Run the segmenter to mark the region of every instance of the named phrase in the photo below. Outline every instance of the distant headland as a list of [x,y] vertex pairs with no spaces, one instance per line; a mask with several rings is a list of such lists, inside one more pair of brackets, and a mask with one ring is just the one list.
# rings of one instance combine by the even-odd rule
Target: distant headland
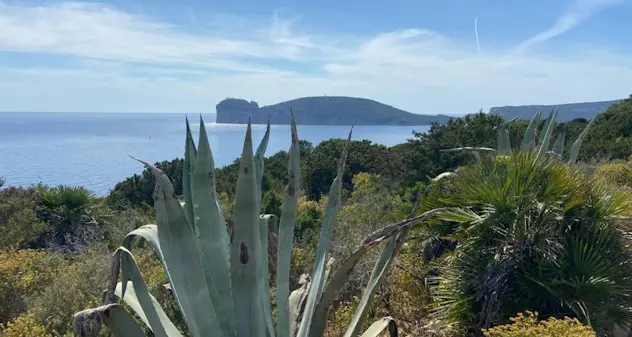
[[514,118],[530,120],[535,112],[540,108],[546,116],[552,109],[558,109],[558,114],[555,120],[562,122],[570,121],[578,118],[587,119],[591,119],[599,113],[604,111],[611,105],[621,102],[622,98],[617,100],[592,102],[571,103],[552,105],[534,105],[512,106],[492,107],[489,112],[491,114],[497,114],[502,116],[506,119],[512,119]]
[[411,113],[370,99],[339,96],[322,96],[301,98],[261,107],[255,102],[242,99],[230,98],[225,99],[216,105],[217,117],[216,123],[246,124],[250,116],[253,124],[266,124],[269,117],[272,124],[289,124],[289,112],[292,108],[297,124],[306,125],[349,125],[353,124],[362,125],[429,125],[434,122],[443,123],[454,117],[443,115],[423,115]]
[[[226,98],[216,105],[216,123],[247,124],[249,116],[253,124],[266,124],[269,117],[272,124],[289,124],[289,109],[294,112],[297,124],[309,125],[429,125],[436,122],[442,124],[455,117],[441,114],[433,115],[424,115],[411,113],[370,99],[340,96],[322,96],[318,97],[305,97],[266,106],[259,106],[257,102],[234,98]],[[611,105],[619,103],[622,99],[607,101],[568,103],[564,104],[546,105],[503,106],[490,108],[489,113],[501,115],[506,119],[531,119],[536,110],[541,109],[546,114],[554,108],[558,110],[557,120],[563,122],[579,118],[591,119],[600,112],[604,111]]]

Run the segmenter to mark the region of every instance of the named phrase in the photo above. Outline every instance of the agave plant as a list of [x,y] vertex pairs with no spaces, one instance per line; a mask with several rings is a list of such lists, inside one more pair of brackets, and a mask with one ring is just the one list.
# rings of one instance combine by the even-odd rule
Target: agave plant
[[[552,110],[542,128],[538,133],[540,137],[540,143],[536,142],[536,130],[541,118],[541,111],[539,108],[536,113],[528,125],[524,135],[520,149],[524,151],[535,151],[541,154],[546,154],[555,156],[559,158],[563,158],[563,154],[566,135],[565,131],[561,132],[556,139],[551,150],[550,143],[558,110]],[[481,154],[490,155],[498,154],[503,155],[512,155],[512,147],[509,132],[509,126],[518,118],[514,118],[499,125],[497,130],[497,145],[496,149],[485,147],[462,147],[443,150],[444,152],[459,151],[470,151],[480,162]],[[596,118],[592,118],[572,145],[568,158],[568,164],[575,164],[583,141]]]
[[[214,164],[204,124],[201,119],[198,146],[196,150],[187,119],[187,128],[183,176],[184,207],[176,198],[173,187],[166,175],[153,165],[143,162],[157,178],[154,197],[157,224],[143,226],[129,233],[113,255],[111,279],[102,306],[75,313],[75,334],[79,336],[97,336],[103,322],[116,337],[145,336],[142,326],[120,303],[125,302],[156,337],[178,337],[182,336],[150,293],[130,250],[136,236],[145,239],[156,253],[163,265],[171,288],[192,337],[320,336],[324,334],[329,308],[359,259],[370,249],[382,241],[386,243],[375,265],[365,290],[345,336],[358,336],[371,300],[395,255],[402,245],[410,226],[433,215],[437,211],[430,211],[386,227],[369,235],[351,256],[339,263],[337,269],[330,273],[333,261],[328,258],[328,250],[341,200],[341,179],[347,155],[346,147],[339,160],[338,173],[331,186],[312,276],[304,275],[299,289],[290,292],[289,285],[290,262],[299,185],[299,143],[296,126],[292,115],[291,132],[292,144],[289,151],[288,182],[278,228],[276,216],[259,215],[263,172],[263,160],[270,132],[270,124],[257,150],[253,153],[250,123],[247,128],[239,169],[233,218],[234,227],[229,233],[219,205],[215,189]],[[373,323],[361,336],[375,336],[387,330],[396,335],[396,324],[390,316]],[[269,292],[269,256],[276,256],[276,324]],[[275,248],[269,240],[270,227],[278,241]],[[276,249],[276,255],[267,253]]]

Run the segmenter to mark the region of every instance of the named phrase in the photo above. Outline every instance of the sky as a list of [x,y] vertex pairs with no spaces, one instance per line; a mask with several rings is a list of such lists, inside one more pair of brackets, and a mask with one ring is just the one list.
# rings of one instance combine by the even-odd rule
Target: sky
[[228,97],[248,99],[266,105],[306,96],[348,96],[370,98],[411,112],[425,114],[445,113],[452,114],[470,113],[503,105],[547,104],[618,99],[628,97],[632,90],[632,0],[431,0],[321,0],[317,1],[279,0],[119,0],[74,2],[47,0],[0,0],[0,111],[23,112],[215,112],[215,104]]

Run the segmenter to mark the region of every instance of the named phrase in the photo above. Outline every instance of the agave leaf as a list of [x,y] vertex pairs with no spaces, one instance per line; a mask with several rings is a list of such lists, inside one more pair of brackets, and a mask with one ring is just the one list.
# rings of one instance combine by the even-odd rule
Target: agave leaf
[[491,155],[497,152],[496,151],[496,150],[491,148],[485,147],[457,147],[459,148],[444,149],[439,151],[442,152],[449,152],[466,151],[471,153],[476,158],[477,162],[480,162],[481,158],[481,152],[487,155]]
[[234,222],[234,236],[231,245],[231,276],[233,292],[234,309],[236,313],[236,331],[238,337],[260,336],[265,329],[264,317],[257,300],[260,295],[262,278],[259,270],[261,246],[259,226],[259,213],[257,195],[257,185],[252,143],[251,123],[249,121],[240,163],[233,216]]
[[310,285],[309,278],[308,274],[303,274],[300,278],[299,283],[301,286],[290,294],[289,299],[290,327],[290,335],[295,336],[297,332],[297,328],[299,323],[300,318],[300,314],[304,306],[305,300],[307,297]]
[[494,153],[496,152],[496,150],[492,148],[484,147],[457,147],[459,148],[443,149],[439,151],[444,152],[448,152],[467,151],[476,151]]
[[292,142],[289,151],[288,174],[288,184],[285,193],[279,226],[278,235],[276,278],[277,324],[277,332],[279,337],[290,337],[290,325],[289,298],[290,294],[289,283],[289,279],[292,247],[294,236],[294,226],[297,210],[297,205],[300,182],[300,153],[298,135],[294,116],[291,111],[291,136]]
[[375,265],[367,285],[361,298],[351,323],[345,333],[344,337],[354,337],[358,335],[367,312],[371,301],[379,284],[389,267],[394,257],[403,244],[407,236],[410,227],[406,227],[399,232],[396,236],[391,237],[387,243]]
[[[115,294],[125,302],[138,316],[148,327],[151,327],[147,316],[133,286],[132,281],[129,281],[127,287],[124,297],[122,297],[122,283],[118,283],[115,290]],[[155,298],[150,293],[148,295],[164,329],[169,337],[181,337],[182,335],[169,318]]]
[[481,160],[481,156],[479,152],[480,151],[473,151],[471,152],[472,154],[475,158],[477,162],[480,162]]
[[504,122],[499,126],[497,136],[497,152],[504,154],[510,154],[512,153],[510,137],[509,130],[509,126],[518,118],[516,117],[511,120]]
[[521,148],[524,150],[531,150],[535,149],[535,131],[540,121],[541,115],[541,109],[539,108],[534,116],[530,122],[525,132]]
[[200,119],[200,128],[197,157],[195,161],[195,168],[193,172],[191,186],[192,200],[195,217],[195,227],[198,239],[199,253],[209,293],[220,325],[224,334],[230,336],[234,334],[235,326],[235,319],[233,307],[231,289],[229,251],[229,237],[223,215],[216,197],[214,174],[214,164],[206,130],[201,116]]
[[594,118],[590,120],[590,121],[581,133],[573,144],[570,151],[569,159],[568,164],[575,164],[577,161],[578,156],[581,145],[589,130],[593,123],[596,119],[597,115]]
[[505,127],[503,127],[498,130],[497,142],[497,146],[498,146],[497,152],[503,154],[508,154],[508,155],[512,153],[510,139],[509,130]]
[[[160,260],[163,267],[166,271],[166,266],[164,262],[163,254],[161,249],[159,240],[158,235],[158,230],[156,225],[151,224],[142,226],[132,231],[126,235],[121,246],[130,251],[132,250],[132,245],[136,237],[141,237],[145,239],[150,245]],[[117,273],[115,277],[111,280],[110,289],[113,289],[117,280],[118,282],[118,266],[116,269],[112,271],[112,274]],[[170,277],[168,273],[166,273],[167,278],[170,283]],[[126,284],[122,287],[125,288]],[[110,301],[105,303],[111,303]]]
[[139,227],[132,231],[127,234],[123,240],[122,246],[131,251],[133,242],[136,237],[141,237],[146,240],[164,265],[163,258],[163,254],[161,249],[159,240],[158,235],[158,230],[156,225],[151,224]]
[[175,196],[173,186],[164,172],[147,162],[143,162],[156,177],[156,188],[154,192],[154,206],[156,213],[156,220],[158,231],[158,236],[164,259],[166,271],[179,306],[193,337],[211,336],[221,330],[209,293],[198,250],[198,245],[196,236],[188,222],[184,211],[180,203]]
[[260,143],[258,147],[256,152],[254,162],[255,160],[255,165],[257,185],[258,190],[257,191],[257,196],[261,197],[262,182],[264,171],[264,156],[268,145],[270,134],[270,119],[268,119],[267,127],[265,134]]
[[323,336],[326,326],[328,313],[335,298],[339,293],[345,283],[348,279],[353,270],[361,258],[376,244],[383,241],[386,237],[381,237],[377,239],[363,244],[353,253],[336,269],[326,285],[323,291],[314,313],[314,316],[310,330],[310,337],[318,337]]
[[185,205],[186,214],[190,225],[194,226],[194,213],[193,198],[191,189],[192,183],[192,175],[195,170],[195,163],[197,156],[197,152],[191,132],[188,118],[185,118],[186,122],[186,138],[184,159],[183,166],[183,177],[182,181],[183,187],[183,194]]
[[[121,267],[122,274],[122,281],[120,297],[124,298],[125,296],[128,283],[132,285],[134,293],[138,296],[137,298],[145,317],[144,321],[156,337],[169,337],[154,305],[151,296],[147,287],[132,253],[124,247],[120,247],[114,252],[113,261],[113,265]],[[114,273],[110,275],[111,279],[110,285],[114,283],[119,275]],[[115,289],[108,289],[108,293],[115,293]]]
[[360,337],[376,337],[381,335],[385,331],[389,331],[389,336],[394,337],[398,336],[398,330],[395,321],[392,317],[385,317],[381,319],[374,322]]
[[453,208],[447,207],[442,207],[429,210],[421,214],[416,216],[410,217],[404,220],[384,227],[377,230],[371,233],[363,240],[362,244],[368,244],[374,241],[381,240],[385,238],[390,238],[397,234],[404,229],[409,228],[417,224],[421,221],[438,215],[442,215]]
[[543,127],[542,131],[539,134],[543,136],[540,140],[540,144],[538,147],[538,151],[539,155],[540,155],[548,151],[548,149],[555,121],[557,114],[557,110],[555,109],[551,111],[551,112],[546,122]]
[[325,271],[329,247],[338,212],[340,208],[342,179],[346,162],[348,148],[352,134],[353,127],[349,134],[346,145],[342,152],[339,162],[337,175],[330,188],[327,206],[326,208],[315,260],[314,276],[311,283],[306,305],[297,336],[302,337],[308,336],[312,323],[313,318],[317,303],[321,296],[324,287],[325,279]]
[[259,228],[261,241],[261,251],[259,254],[262,260],[261,263],[261,278],[265,281],[261,283],[262,288],[260,291],[261,304],[267,329],[268,336],[275,336],[275,331],[273,318],[272,314],[270,293],[269,292],[270,287],[269,270],[269,228],[274,226],[276,219],[276,215],[261,215]]
[[553,152],[557,155],[561,157],[562,157],[564,149],[566,133],[566,130],[563,130],[558,136],[556,139]]
[[84,310],[74,315],[74,335],[80,337],[95,337],[100,336],[101,327],[103,322],[110,330],[114,337],[146,337],[141,327],[135,319],[121,306],[117,304],[108,304],[97,308]]

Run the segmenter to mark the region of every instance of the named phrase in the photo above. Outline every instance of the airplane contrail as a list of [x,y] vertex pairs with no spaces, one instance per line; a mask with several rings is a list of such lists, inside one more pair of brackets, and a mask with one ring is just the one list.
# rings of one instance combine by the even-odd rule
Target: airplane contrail
[[474,26],[476,41],[477,49],[480,54],[481,48],[480,50],[480,45],[478,32],[477,23],[477,17],[475,17],[474,22]]

